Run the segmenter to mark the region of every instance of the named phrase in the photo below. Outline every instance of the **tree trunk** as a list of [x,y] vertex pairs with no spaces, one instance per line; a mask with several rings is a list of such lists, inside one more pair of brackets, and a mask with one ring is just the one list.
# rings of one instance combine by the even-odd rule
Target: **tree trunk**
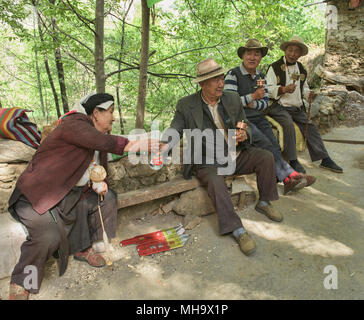
[[[53,41],[55,44],[55,48],[56,46],[55,52],[54,52],[58,78],[60,87],[61,97],[63,108],[64,113],[65,113],[69,112],[68,101],[65,82],[63,65],[60,47],[58,41],[58,33],[56,23],[56,19],[52,17],[53,37]],[[55,0],[49,0],[52,5],[56,4],[55,3]]]
[[[52,91],[56,108],[58,119],[61,115],[59,104],[58,95],[56,91],[53,79],[51,74],[49,65],[47,55],[48,54],[44,53],[44,62],[46,71],[49,81]],[[43,34],[39,17],[39,12],[37,8],[37,21],[39,34],[41,42],[44,43],[44,41]],[[47,113],[47,120],[48,118],[48,111]]]
[[104,66],[104,49],[103,45],[104,37],[104,0],[96,0],[96,8],[95,17],[96,15],[95,24],[95,51],[94,56],[95,60],[96,82],[96,87],[97,93],[105,93],[106,82]]
[[[118,70],[122,69],[121,68],[121,63],[124,46],[125,38],[125,21],[130,9],[133,2],[133,0],[131,0],[129,6],[127,10],[125,10],[126,2],[124,4],[124,14],[122,24],[122,30],[121,39],[120,50],[118,66]],[[119,92],[121,79],[121,74],[119,71],[118,76],[118,84],[116,87],[116,91],[117,105],[119,114],[120,130],[121,134],[124,134],[125,132],[123,117],[121,109],[120,94],[120,90]]]
[[[37,83],[39,92],[40,104],[43,118],[45,118],[45,109],[44,105],[42,87],[40,77],[40,73],[38,61],[38,52],[36,48],[35,50],[35,62],[37,78]],[[35,21],[37,13],[37,9],[35,5],[34,8],[34,40],[36,40]]]
[[149,52],[149,40],[150,18],[150,10],[147,5],[147,0],[141,0],[142,10],[142,27],[141,52],[140,63],[139,84],[138,97],[137,108],[136,123],[135,128],[144,128],[145,101],[146,103],[147,75]]

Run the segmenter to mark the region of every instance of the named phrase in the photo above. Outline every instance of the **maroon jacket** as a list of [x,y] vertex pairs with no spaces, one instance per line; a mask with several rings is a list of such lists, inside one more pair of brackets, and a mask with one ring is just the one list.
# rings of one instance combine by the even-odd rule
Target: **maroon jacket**
[[100,162],[107,170],[107,152],[122,155],[129,139],[118,136],[104,134],[98,131],[94,126],[92,122],[86,115],[79,113],[75,113],[65,117],[55,130],[50,133],[40,146],[27,167],[18,180],[16,186],[32,205],[33,209],[41,215],[57,204],[76,184],[87,169],[94,155],[95,150],[100,151]]

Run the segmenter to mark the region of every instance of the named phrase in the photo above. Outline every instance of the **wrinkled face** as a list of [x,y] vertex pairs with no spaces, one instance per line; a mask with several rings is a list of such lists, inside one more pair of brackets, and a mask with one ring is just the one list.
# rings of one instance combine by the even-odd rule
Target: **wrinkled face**
[[246,49],[242,57],[243,61],[243,64],[246,70],[250,70],[255,71],[261,62],[262,56],[261,50],[257,49]]
[[296,45],[290,45],[286,48],[285,53],[286,60],[290,63],[296,63],[299,58],[301,57],[302,53],[302,51],[300,47]]
[[106,133],[112,129],[112,124],[115,120],[114,115],[114,105],[112,104],[107,110],[95,108],[93,112],[93,116],[92,118],[96,129],[102,133]]
[[207,97],[214,99],[218,99],[222,95],[224,86],[224,75],[220,75],[206,80],[199,83],[202,90],[202,93]]

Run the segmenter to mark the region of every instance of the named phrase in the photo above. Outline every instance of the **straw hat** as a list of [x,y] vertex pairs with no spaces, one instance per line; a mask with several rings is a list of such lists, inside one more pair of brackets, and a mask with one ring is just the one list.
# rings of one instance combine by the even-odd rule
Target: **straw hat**
[[300,47],[302,52],[302,56],[303,56],[307,55],[308,51],[308,48],[301,38],[298,36],[294,36],[288,41],[284,42],[280,45],[280,49],[284,51],[286,50],[289,45],[295,45]]
[[259,49],[261,52],[263,57],[267,54],[268,50],[268,47],[263,47],[259,41],[259,40],[252,38],[254,39],[249,39],[244,46],[239,47],[237,51],[238,56],[242,59],[242,57],[245,51],[249,49]]
[[226,70],[225,70],[211,58],[209,58],[197,64],[196,69],[196,79],[193,81],[196,83],[215,77],[219,75],[222,75],[226,73]]

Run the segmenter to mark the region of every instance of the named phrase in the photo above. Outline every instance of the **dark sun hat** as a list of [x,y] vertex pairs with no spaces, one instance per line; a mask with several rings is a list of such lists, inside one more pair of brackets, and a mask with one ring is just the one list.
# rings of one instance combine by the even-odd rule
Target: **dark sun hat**
[[259,40],[252,38],[254,39],[249,39],[244,46],[239,47],[237,51],[238,56],[242,59],[242,57],[244,53],[246,50],[255,49],[259,49],[261,52],[263,57],[267,54],[268,50],[268,47],[263,47],[259,41]]

